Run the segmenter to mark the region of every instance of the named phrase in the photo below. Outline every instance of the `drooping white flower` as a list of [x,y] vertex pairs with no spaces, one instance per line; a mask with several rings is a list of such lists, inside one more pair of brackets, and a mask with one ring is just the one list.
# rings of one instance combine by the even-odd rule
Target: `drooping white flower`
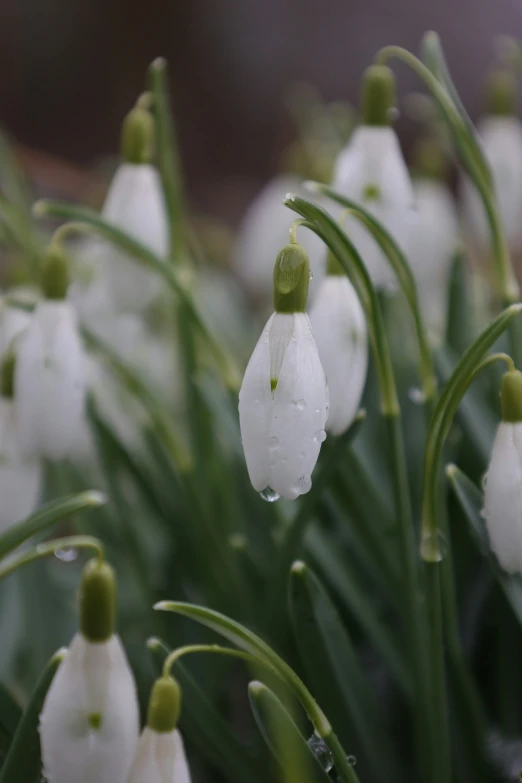
[[31,320],[31,314],[23,309],[18,307],[3,303],[0,313],[0,356],[3,357],[9,349],[15,348],[14,342],[23,332],[28,326]]
[[0,532],[21,521],[31,514],[37,507],[40,495],[42,482],[42,467],[38,458],[26,455],[22,452],[18,430],[14,400],[10,397],[0,395]]
[[368,344],[366,323],[363,310],[353,286],[344,274],[328,274],[322,282],[310,312],[310,320],[320,359],[327,378],[330,404],[326,428],[330,434],[339,435],[346,430],[356,415],[365,384],[368,364]]
[[127,783],[191,783],[191,777],[185,754],[182,738],[178,730],[160,733],[146,727],[143,731],[139,741]]
[[[389,112],[392,105],[394,84],[392,72],[384,66],[372,66],[366,70],[363,92],[363,124],[355,130],[347,145],[340,153],[335,163],[332,185],[333,189],[364,207],[390,232],[403,251],[407,253],[411,233],[415,218],[413,188],[397,136],[389,124]],[[390,266],[379,246],[368,231],[355,217],[348,215],[343,225],[359,252],[375,284],[380,287],[394,285],[395,278]]]
[[85,566],[80,593],[80,631],[74,636],[65,660],[61,663],[46,696],[40,719],[40,733],[44,776],[51,783],[125,783],[137,743],[139,728],[139,712],[135,682],[120,640],[113,632],[115,605],[115,583],[112,569],[105,563],[92,560]]
[[504,374],[501,391],[502,421],[498,428],[486,477],[485,494],[485,516],[491,547],[503,569],[510,573],[522,573],[522,385],[522,374],[518,370]]
[[441,338],[446,324],[449,276],[452,256],[455,249],[458,235],[458,225],[454,200],[448,187],[443,181],[430,177],[419,177],[414,180],[417,216],[411,238],[409,259],[417,282],[421,310],[424,322],[432,339],[436,342]]
[[[279,251],[289,240],[289,230],[297,215],[284,205],[283,200],[290,191],[309,199],[311,194],[303,190],[302,181],[295,175],[279,175],[270,181],[254,198],[248,207],[242,219],[237,238],[235,253],[235,264],[239,274],[253,297],[262,302],[270,300],[272,289],[273,261]],[[324,273],[325,261],[324,245],[313,231],[301,227],[299,237],[309,256],[312,279],[310,283],[310,301],[312,301]]]
[[326,435],[325,430],[328,402],[326,380],[308,317],[305,312],[309,272],[307,253],[298,245],[289,245],[282,250],[277,259],[274,277],[274,303],[276,312],[269,319],[247,366],[239,396],[239,413],[242,439],[249,476],[254,488],[267,499],[274,500],[280,496],[286,499],[294,499],[311,489],[311,475]]

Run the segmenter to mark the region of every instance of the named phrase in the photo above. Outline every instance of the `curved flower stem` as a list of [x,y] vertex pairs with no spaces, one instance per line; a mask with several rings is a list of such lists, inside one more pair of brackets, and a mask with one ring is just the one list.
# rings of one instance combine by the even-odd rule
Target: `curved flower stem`
[[42,558],[55,554],[58,550],[67,548],[74,549],[91,549],[95,551],[98,560],[104,561],[104,548],[102,542],[97,538],[90,536],[80,536],[70,536],[49,541],[38,545],[32,549],[24,551],[5,560],[0,566],[0,580],[4,578],[22,566]]

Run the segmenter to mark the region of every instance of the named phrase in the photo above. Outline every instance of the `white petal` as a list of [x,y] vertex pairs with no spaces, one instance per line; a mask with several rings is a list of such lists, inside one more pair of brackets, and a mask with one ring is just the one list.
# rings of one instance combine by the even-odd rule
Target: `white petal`
[[[125,163],[119,167],[111,183],[102,211],[102,216],[109,222],[125,231],[155,252],[160,258],[165,258],[168,250],[168,226],[160,179],[157,170],[151,165]],[[144,267],[131,257],[107,245],[105,249],[105,262],[104,267],[108,288],[118,308],[131,310],[142,309],[156,296],[161,287],[161,280],[155,272]]]
[[295,313],[294,317],[294,332],[285,354],[274,395],[272,419],[269,433],[270,485],[282,498],[293,499],[311,489],[311,475],[319,454],[321,445],[327,435],[324,430],[327,416],[327,395],[326,380],[307,315],[303,313]]
[[[387,228],[404,251],[408,251],[411,232],[415,221],[413,188],[397,137],[392,128],[360,126],[353,134],[349,142],[336,161],[332,186],[335,190],[361,204]],[[349,216],[342,224],[359,251],[377,286],[395,285],[395,278],[390,266],[375,240],[356,218]],[[368,187],[377,189],[379,198],[369,198],[365,195]]]
[[269,339],[271,327],[276,315],[272,315],[266,325],[256,346],[246,369],[239,395],[239,412],[241,435],[249,477],[253,486],[257,491],[261,491],[269,485],[270,475],[267,442],[272,409],[272,397],[270,383],[270,360]]
[[271,382],[278,378],[286,351],[294,332],[294,314],[289,314],[275,313],[271,325],[269,339],[270,363],[270,376]]
[[[289,229],[297,216],[282,203],[288,192],[293,192],[310,199],[312,195],[303,189],[301,178],[288,175],[281,175],[272,180],[256,195],[245,212],[239,229],[235,254],[235,261],[239,274],[252,293],[261,299],[269,300],[272,296],[273,270],[277,256],[282,247],[289,243]],[[298,232],[298,240],[305,248],[309,255],[312,278],[309,290],[309,302],[313,301],[316,291],[324,273],[325,263],[325,246],[314,232],[301,227]]]
[[347,429],[357,412],[365,384],[368,364],[368,343],[365,316],[354,289],[346,276],[325,276],[309,315],[321,362],[327,378],[330,402],[326,431],[338,436]]
[[39,460],[22,454],[15,413],[14,402],[10,399],[0,397],[0,531],[4,531],[12,525],[23,520],[36,509],[40,495],[42,482],[42,468]]
[[27,453],[38,454],[57,460],[65,458],[72,450],[82,424],[85,399],[85,356],[77,328],[76,313],[67,301],[42,301],[36,308],[30,325],[20,341],[15,368],[15,389],[18,424],[22,446]]
[[488,472],[485,493],[485,512],[491,547],[504,570],[510,573],[522,573],[522,423],[513,424],[503,422],[499,426],[495,440]]
[[31,314],[25,311],[20,308],[7,305],[2,306],[0,329],[0,355],[4,355],[8,349],[15,347],[19,337],[28,326],[31,320]]
[[[68,654],[58,670],[47,694],[40,718],[40,732],[44,773],[49,783],[125,783],[138,739],[139,715],[135,684],[122,645],[116,635],[103,644],[90,644],[80,633],[72,641]],[[89,720],[92,715],[101,716],[99,729],[93,729]]]
[[191,783],[191,778],[180,733],[176,730],[168,733],[160,734],[146,727],[141,735],[127,783]]

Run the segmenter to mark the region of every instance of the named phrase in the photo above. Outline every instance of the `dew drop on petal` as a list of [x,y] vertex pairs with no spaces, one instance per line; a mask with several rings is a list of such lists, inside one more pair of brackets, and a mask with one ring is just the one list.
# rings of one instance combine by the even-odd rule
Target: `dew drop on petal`
[[268,446],[269,450],[274,450],[278,447],[279,443],[279,442],[278,438],[274,436],[275,437],[270,437],[268,440]]
[[73,547],[67,547],[63,548],[57,549],[54,553],[57,558],[63,562],[74,562],[78,557],[78,550]]
[[314,442],[323,443],[326,439],[326,434],[325,430],[321,429],[317,431],[316,431],[313,437]]
[[488,477],[486,472],[482,477],[481,482],[481,487],[483,492],[485,492],[487,487],[487,481]]
[[296,409],[300,411],[304,410],[306,406],[306,402],[303,398],[298,400],[292,400],[291,405]]
[[327,773],[331,771],[333,767],[333,757],[328,747],[322,738],[319,737],[314,733],[307,742],[308,746],[314,754],[323,768]]
[[269,486],[267,486],[259,493],[261,498],[266,501],[271,503],[279,500],[280,496],[278,493]]
[[423,559],[429,562],[441,562],[446,556],[448,548],[446,540],[440,530],[433,533],[429,532],[422,535],[421,544],[421,555]]
[[303,451],[301,451],[299,455],[301,457],[299,458],[304,458],[305,456],[305,452]]
[[426,399],[425,393],[420,389],[416,387],[409,388],[408,395],[409,399],[415,404],[419,405],[425,403]]
[[354,755],[350,755],[347,757],[347,761],[350,766],[355,766],[357,762],[356,758]]

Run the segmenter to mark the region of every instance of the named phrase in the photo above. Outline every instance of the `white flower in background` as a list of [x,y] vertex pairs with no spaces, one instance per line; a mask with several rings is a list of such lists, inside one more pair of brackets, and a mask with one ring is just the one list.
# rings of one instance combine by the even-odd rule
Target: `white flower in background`
[[444,180],[445,170],[445,161],[437,144],[425,139],[417,148],[416,153],[414,186],[416,202],[417,216],[411,237],[409,261],[416,279],[423,319],[433,342],[440,342],[446,327],[449,278],[452,258],[456,248],[459,229],[454,199],[448,186]]
[[68,281],[67,260],[59,248],[51,246],[45,256],[42,277],[42,284],[46,298],[37,304],[29,326],[19,340],[15,373],[15,390],[18,426],[23,449],[27,454],[44,456],[56,460],[66,458],[73,450],[83,418],[85,399],[85,356],[78,330],[76,312],[70,303],[65,299]]
[[351,283],[341,270],[336,271],[337,261],[329,255],[329,270],[322,282],[314,302],[310,310],[310,320],[320,359],[327,378],[330,404],[326,428],[331,435],[340,435],[348,428],[356,415],[365,385],[368,365],[368,343],[365,316],[356,293]]
[[[273,260],[277,255],[281,247],[287,244],[290,229],[297,215],[282,203],[288,193],[292,192],[310,199],[310,194],[302,188],[302,179],[293,175],[279,175],[269,182],[254,198],[246,210],[239,228],[235,253],[235,265],[239,275],[244,282],[252,296],[262,302],[269,301],[272,293],[273,271]],[[312,277],[309,290],[311,302],[324,274],[325,260],[324,244],[313,231],[301,227],[300,239],[309,256]]]
[[502,420],[498,428],[486,477],[485,494],[485,516],[491,547],[503,569],[510,573],[522,573],[522,372],[512,371],[503,376],[501,392]]
[[8,350],[15,348],[14,342],[23,332],[28,326],[31,320],[31,314],[22,308],[14,306],[4,302],[2,305],[0,313],[0,357],[4,357]]
[[[518,88],[515,78],[509,72],[497,71],[492,74],[488,92],[488,113],[476,124],[484,154],[489,165],[497,198],[498,205],[508,245],[513,252],[522,252],[522,124],[515,114],[516,99]],[[479,250],[488,253],[491,243],[490,232],[481,199],[473,183],[468,177],[464,175],[461,189],[463,216],[466,231]]]
[[80,630],[73,639],[67,655],[59,667],[46,696],[40,719],[40,733],[44,776],[50,783],[125,783],[137,742],[139,729],[139,712],[135,683],[124,651],[119,639],[113,632],[115,584],[112,569],[107,564],[92,560],[85,567],[80,595]]
[[18,430],[13,392],[14,355],[12,353],[3,359],[1,371],[0,426],[0,532],[21,521],[31,514],[37,507],[40,495],[42,482],[42,469],[40,461],[36,458],[27,456],[22,452]]
[[[102,210],[102,216],[107,222],[124,231],[163,258],[168,254],[168,223],[160,177],[156,168],[150,163],[152,127],[152,118],[145,109],[137,107],[130,112],[124,124],[122,150],[125,161],[118,168],[110,185]],[[103,246],[102,261],[105,280],[110,297],[119,310],[141,311],[151,302],[161,289],[161,279],[154,271],[146,268],[133,258],[108,243]]]
[[[332,188],[366,208],[389,231],[403,251],[407,253],[415,217],[413,188],[397,136],[388,123],[394,95],[394,79],[390,70],[384,66],[371,66],[365,73],[363,92],[362,125],[356,129],[347,145],[337,158],[334,168]],[[387,260],[373,237],[357,218],[348,215],[343,225],[359,252],[376,286],[382,287],[395,286],[395,276]]]
[[279,254],[274,274],[274,300],[275,312],[268,321],[247,366],[239,396],[239,411],[242,440],[248,471],[253,487],[268,500],[275,500],[280,496],[286,499],[294,499],[311,489],[311,475],[326,435],[325,431],[328,403],[326,380],[308,318],[305,311],[309,278],[309,265],[306,251],[299,244],[287,245]]
[[192,783],[181,735],[176,728],[179,712],[180,693],[177,683],[171,677],[163,677],[157,680],[153,688],[149,705],[147,724],[142,733],[136,750],[127,783]]

